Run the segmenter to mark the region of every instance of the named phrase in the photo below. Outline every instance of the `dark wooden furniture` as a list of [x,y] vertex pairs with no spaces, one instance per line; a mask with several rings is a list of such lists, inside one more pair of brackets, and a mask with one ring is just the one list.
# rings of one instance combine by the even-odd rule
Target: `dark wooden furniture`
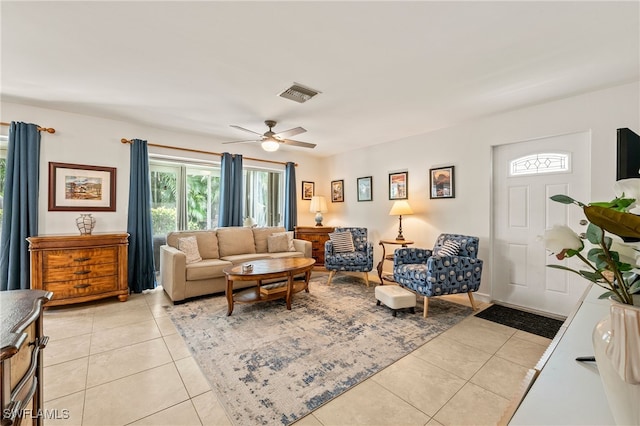
[[380,261],[377,266],[377,270],[381,285],[384,285],[384,280],[391,282],[395,282],[392,275],[383,275],[383,271],[384,261],[389,260],[393,261],[394,257],[393,252],[387,255],[385,249],[385,245],[399,245],[402,247],[406,247],[409,245],[414,244],[414,241],[406,240],[381,240],[378,244],[382,246],[382,257]]
[[116,296],[123,302],[128,299],[127,264],[128,233],[112,234],[41,236],[28,238],[31,255],[31,288],[45,290],[53,292],[53,300],[48,304],[52,306],[90,301],[102,298]]
[[[291,303],[292,295],[303,290],[309,293],[308,284],[315,260],[310,258],[283,258],[279,259],[270,259],[258,260],[224,268],[227,284],[225,292],[228,304],[228,317],[233,312],[234,302],[243,303],[250,303],[285,298],[287,309],[291,311]],[[287,278],[286,290],[268,294],[261,292],[261,281],[274,278]],[[257,281],[257,286],[233,294],[233,281]],[[304,282],[294,282],[294,276],[302,273],[306,274]],[[243,270],[244,264],[252,264],[252,270],[248,271]]]
[[295,238],[312,242],[312,256],[316,261],[316,266],[320,267],[324,267],[325,263],[325,242],[330,239],[328,234],[334,232],[335,228],[333,227],[321,227],[315,226],[311,227],[297,226],[295,228]]
[[2,412],[1,426],[18,425],[24,420],[31,420],[34,425],[44,425],[44,417],[37,414],[43,412],[43,356],[42,352],[48,341],[48,337],[44,336],[42,314],[43,306],[52,299],[52,293],[40,290],[15,290],[0,292],[0,332],[1,348],[0,359],[1,363],[0,372],[0,397]]

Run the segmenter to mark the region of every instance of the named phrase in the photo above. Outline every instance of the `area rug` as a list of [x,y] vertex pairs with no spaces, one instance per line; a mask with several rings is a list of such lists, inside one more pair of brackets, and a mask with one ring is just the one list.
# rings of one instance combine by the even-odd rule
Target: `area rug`
[[501,324],[547,338],[552,340],[562,325],[563,321],[539,315],[516,309],[495,304],[474,315],[477,317]]
[[373,285],[368,289],[359,278],[346,275],[336,277],[328,287],[324,274],[311,278],[310,293],[297,293],[292,300],[292,310],[287,311],[284,300],[235,305],[232,316],[226,317],[227,305],[225,296],[217,296],[168,307],[168,313],[233,422],[238,425],[261,424],[290,424],[419,347],[471,314],[471,308],[438,299],[430,301],[429,318],[422,318],[421,303],[417,305],[415,314],[400,311],[395,319],[388,308],[376,305]]

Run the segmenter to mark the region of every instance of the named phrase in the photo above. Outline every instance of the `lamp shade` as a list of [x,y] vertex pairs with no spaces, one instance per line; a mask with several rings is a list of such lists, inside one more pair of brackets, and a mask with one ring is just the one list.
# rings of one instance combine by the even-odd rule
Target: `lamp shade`
[[267,139],[263,141],[261,145],[264,150],[268,152],[273,152],[278,150],[280,144],[276,141],[272,139]]
[[398,201],[395,201],[389,213],[389,215],[409,215],[414,213],[409,204],[406,200],[402,200]]
[[327,206],[326,200],[324,196],[313,196],[311,200],[310,207],[309,211],[314,213],[318,212],[325,213],[328,211]]

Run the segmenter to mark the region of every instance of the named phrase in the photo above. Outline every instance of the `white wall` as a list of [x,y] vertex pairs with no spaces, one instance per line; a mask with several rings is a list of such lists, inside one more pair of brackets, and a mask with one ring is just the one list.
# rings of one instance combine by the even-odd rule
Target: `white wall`
[[[414,240],[417,247],[432,247],[436,237],[443,232],[467,234],[480,237],[479,257],[486,260],[480,294],[489,295],[491,291],[490,256],[491,214],[491,168],[492,146],[581,131],[591,131],[591,200],[598,201],[613,199],[612,186],[615,180],[616,129],[624,126],[640,133],[640,84],[637,82],[489,117],[449,128],[331,157],[327,162],[327,180],[345,179],[345,203],[331,203],[325,218],[325,225],[367,226],[376,249],[375,262],[380,258],[381,252],[377,245],[379,239],[393,239],[397,233],[398,218],[387,216],[393,202],[388,200],[388,173],[402,170],[409,171],[409,202],[416,214],[403,218],[403,233],[406,238]],[[434,167],[455,165],[455,199],[429,200],[429,169]],[[356,202],[356,178],[373,175],[373,202]]]
[[[624,126],[640,133],[640,82],[629,84],[488,117],[456,126],[323,159],[296,152],[282,150],[268,155],[256,145],[222,145],[209,137],[169,131],[117,121],[10,103],[2,103],[1,121],[23,121],[56,128],[56,135],[43,134],[41,169],[40,234],[75,233],[75,212],[47,212],[47,163],[52,161],[117,167],[117,211],[113,213],[96,212],[96,232],[126,231],[127,217],[129,166],[129,147],[120,143],[122,137],[145,139],[152,143],[179,146],[218,152],[228,151],[254,157],[297,162],[298,200],[298,224],[313,226],[313,214],[308,212],[309,202],[300,200],[300,185],[303,180],[315,182],[316,195],[330,196],[330,180],[345,179],[345,203],[330,203],[323,224],[330,226],[366,226],[376,250],[374,263],[378,261],[381,253],[377,243],[381,238],[392,239],[397,235],[398,218],[387,215],[393,202],[388,200],[388,173],[407,170],[409,174],[409,201],[416,214],[403,218],[403,230],[406,238],[414,240],[417,247],[431,247],[440,232],[462,233],[481,237],[479,257],[486,261],[480,293],[486,296],[491,294],[490,253],[491,219],[491,155],[493,146],[574,132],[591,131],[591,157],[592,163],[591,200],[606,200],[612,197],[612,186],[615,179],[615,159],[616,129]],[[430,167],[455,165],[455,199],[429,200],[428,175]],[[365,176],[373,176],[373,202],[357,202],[356,179]],[[150,148],[150,153],[182,155],[178,152]]]
[[[97,220],[94,232],[126,232],[127,224],[129,181],[129,145],[120,143],[121,138],[138,138],[157,144],[183,147],[215,152],[229,152],[245,156],[284,162],[293,161],[297,163],[296,176],[298,181],[315,181],[316,176],[323,176],[322,161],[306,154],[282,149],[274,153],[266,153],[256,144],[224,145],[206,136],[175,132],[113,120],[11,103],[2,102],[1,122],[18,121],[28,122],[57,129],[55,134],[42,133],[39,212],[39,235],[78,233],[74,220],[81,212],[48,212],[48,162],[58,162],[113,167],[117,168],[116,212],[93,212]],[[150,147],[149,154],[161,154],[219,161],[219,157]],[[313,215],[308,212],[309,201],[302,201],[298,195],[299,223],[313,223]],[[284,169],[285,167],[259,162],[243,161],[247,164]],[[302,188],[297,187],[298,194]]]

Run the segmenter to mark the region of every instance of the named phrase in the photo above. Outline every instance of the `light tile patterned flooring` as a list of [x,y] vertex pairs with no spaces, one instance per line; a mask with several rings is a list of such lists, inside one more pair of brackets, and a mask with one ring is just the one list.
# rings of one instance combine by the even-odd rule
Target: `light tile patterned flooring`
[[[227,425],[231,423],[162,306],[171,302],[160,288],[142,295],[133,295],[123,304],[114,298],[88,304],[47,309],[44,316],[45,333],[51,337],[44,352],[45,408],[60,418],[47,420],[45,425]],[[331,401],[296,423],[301,426],[322,425],[495,425],[529,368],[534,366],[549,344],[550,340],[471,316],[412,353]],[[453,301],[468,305],[468,297],[448,297]]]

